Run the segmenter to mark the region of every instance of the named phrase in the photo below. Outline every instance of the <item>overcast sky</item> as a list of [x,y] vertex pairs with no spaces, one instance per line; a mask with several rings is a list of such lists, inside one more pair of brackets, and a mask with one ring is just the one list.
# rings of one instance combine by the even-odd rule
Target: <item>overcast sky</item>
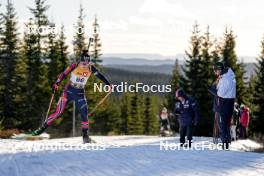
[[[196,20],[200,24],[200,28],[204,32],[208,24],[213,37],[221,37],[226,26],[232,26],[237,36],[237,45],[236,49],[239,56],[257,56],[260,51],[260,42],[264,33],[264,25],[263,21],[264,17],[264,0],[81,0],[46,0],[50,7],[48,14],[51,19],[58,24],[64,24],[68,38],[68,42],[72,41],[72,36],[74,32],[73,26],[77,19],[80,3],[82,2],[86,15],[85,19],[87,31],[91,31],[92,21],[96,13],[101,27],[100,33],[103,45],[102,53],[141,53],[160,54],[166,56],[173,56],[179,53],[183,53],[188,47],[192,26]],[[34,7],[34,0],[13,0],[20,22],[21,30],[24,21],[28,19],[31,15],[27,7]],[[1,0],[1,4],[5,5],[7,0]],[[3,5],[0,11],[5,11]]]

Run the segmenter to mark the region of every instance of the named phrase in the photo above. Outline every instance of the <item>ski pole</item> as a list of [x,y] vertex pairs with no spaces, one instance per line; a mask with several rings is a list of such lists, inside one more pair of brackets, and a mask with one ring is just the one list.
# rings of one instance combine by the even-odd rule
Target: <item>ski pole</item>
[[52,93],[52,97],[51,97],[48,109],[46,115],[45,122],[47,120],[50,110],[54,97],[54,94],[56,93]]
[[99,106],[103,103],[112,92],[113,91],[109,91],[100,101],[93,109],[91,112],[91,114],[90,112],[88,116],[92,116],[94,112],[95,112],[98,107]]
[[90,48],[91,42],[93,42],[93,38],[89,38],[89,40],[87,49],[88,53]]

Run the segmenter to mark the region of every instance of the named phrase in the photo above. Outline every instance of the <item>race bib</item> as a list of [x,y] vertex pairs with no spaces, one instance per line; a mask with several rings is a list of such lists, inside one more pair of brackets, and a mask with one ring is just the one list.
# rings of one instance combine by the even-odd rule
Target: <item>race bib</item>
[[78,85],[84,86],[87,82],[88,78],[90,77],[91,73],[89,69],[90,68],[82,68],[78,66],[71,74],[71,76],[70,81],[75,84],[80,84]]

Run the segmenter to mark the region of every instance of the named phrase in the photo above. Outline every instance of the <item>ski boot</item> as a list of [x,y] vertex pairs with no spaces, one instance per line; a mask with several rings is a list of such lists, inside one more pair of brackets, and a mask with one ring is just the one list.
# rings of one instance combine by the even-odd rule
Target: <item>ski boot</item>
[[188,140],[188,147],[191,148],[192,146],[192,141],[190,140]]
[[189,148],[193,147],[192,146],[192,142],[190,141],[186,142],[188,143],[180,143],[180,147]]
[[225,150],[229,150],[229,143],[227,141],[226,143],[222,143],[222,149]]
[[41,134],[48,128],[48,124],[46,123],[43,124],[43,125],[31,133],[33,137],[34,136],[37,136]]
[[83,134],[83,144],[89,143],[93,142],[92,141],[88,134],[88,129],[84,129],[82,130]]

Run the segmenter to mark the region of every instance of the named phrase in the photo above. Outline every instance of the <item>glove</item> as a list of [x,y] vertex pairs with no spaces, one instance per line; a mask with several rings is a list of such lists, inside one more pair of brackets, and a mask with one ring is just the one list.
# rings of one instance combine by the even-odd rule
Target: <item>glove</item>
[[59,87],[57,83],[56,83],[54,84],[53,84],[52,88],[52,92],[53,94],[57,91],[58,87]]

